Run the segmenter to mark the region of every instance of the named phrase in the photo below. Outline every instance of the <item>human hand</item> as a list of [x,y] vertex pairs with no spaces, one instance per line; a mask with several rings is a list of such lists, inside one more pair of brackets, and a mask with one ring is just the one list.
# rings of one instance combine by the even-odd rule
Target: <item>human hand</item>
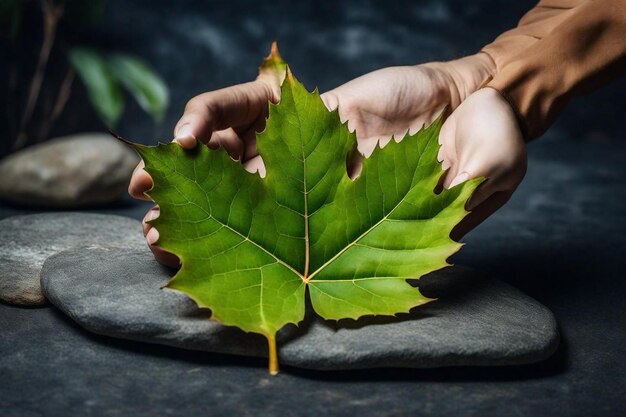
[[[253,82],[238,85],[202,94],[192,99],[187,103],[184,114],[177,124],[174,130],[175,141],[185,148],[190,149],[194,148],[198,141],[214,149],[222,145],[233,158],[242,160],[246,169],[254,172],[262,166],[260,159],[256,153],[256,144],[255,132],[263,130],[268,107],[268,101],[277,102],[278,98],[276,91],[269,82],[260,78]],[[159,206],[154,206],[143,219],[143,231],[148,244],[156,259],[162,264],[175,267],[180,264],[176,256],[161,249],[155,245],[159,238],[158,231],[147,222],[159,217]],[[128,188],[129,194],[136,199],[149,200],[145,193],[153,187],[152,177],[144,170],[144,164],[142,160],[135,169]]]
[[524,140],[514,113],[507,101],[495,89],[485,88],[472,94],[451,114],[442,127],[439,138],[441,146],[438,159],[443,162],[443,168],[447,170],[443,180],[443,187],[451,188],[469,179],[485,176],[486,181],[478,187],[468,202],[466,208],[472,212],[453,230],[452,237],[457,240],[506,203],[525,175],[527,163],[527,157]]
[[423,127],[428,125],[449,105],[453,110],[470,94],[475,91],[494,69],[495,65],[489,56],[482,52],[462,59],[446,62],[433,62],[414,66],[394,67],[386,68],[366,74],[323,94],[321,98],[330,110],[338,109],[342,122],[348,121],[349,130],[356,132],[360,152],[367,157],[371,154],[379,141],[383,147],[393,138],[399,140],[408,132],[413,134]]
[[[348,120],[349,129],[356,131],[360,151],[368,157],[380,139],[382,146],[394,137],[402,138],[407,131],[413,133],[431,122],[448,104],[455,108],[467,96],[473,92],[492,71],[493,64],[488,56],[483,53],[445,63],[436,62],[410,67],[394,67],[376,71],[358,78],[322,95],[322,100],[331,111],[338,107],[342,121]],[[251,172],[258,172],[264,177],[265,169],[262,161],[256,150],[256,132],[263,130],[268,107],[267,101],[278,102],[280,91],[267,80],[260,78],[255,81],[203,94],[192,99],[187,105],[184,114],[175,127],[175,140],[184,148],[193,148],[198,140],[213,148],[222,146],[235,158],[241,158],[244,167]],[[165,265],[178,266],[180,261],[173,255],[155,246],[159,236],[157,230],[147,223],[159,216],[159,210],[156,206],[148,212],[144,219],[143,226],[147,241],[157,260]],[[129,193],[137,199],[148,199],[145,194],[153,185],[152,180],[143,168],[143,161],[137,167],[131,179]]]

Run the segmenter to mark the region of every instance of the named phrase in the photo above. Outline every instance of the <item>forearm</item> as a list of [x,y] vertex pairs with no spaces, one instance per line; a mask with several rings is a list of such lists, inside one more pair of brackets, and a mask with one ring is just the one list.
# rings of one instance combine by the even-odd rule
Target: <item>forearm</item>
[[541,0],[537,5],[523,16],[515,27],[501,34],[491,43],[482,48],[482,51],[488,54],[494,61],[497,68],[502,68],[522,51],[548,36],[554,29],[567,19],[575,7],[587,0]]
[[560,23],[548,30],[544,28],[545,37],[529,42],[529,46],[511,55],[497,55],[499,49],[487,46],[484,51],[497,54],[494,59],[498,64],[495,75],[489,86],[499,91],[509,102],[517,114],[527,140],[541,136],[572,98],[589,93],[626,72],[626,2],[619,0],[586,0],[551,17]]

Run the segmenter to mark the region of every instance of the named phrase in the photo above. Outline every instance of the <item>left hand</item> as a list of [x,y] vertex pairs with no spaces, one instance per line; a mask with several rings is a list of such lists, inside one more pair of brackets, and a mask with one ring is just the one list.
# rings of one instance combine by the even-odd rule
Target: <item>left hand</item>
[[408,132],[413,134],[423,127],[431,124],[448,105],[454,110],[469,94],[475,91],[494,69],[494,62],[483,52],[456,60],[447,62],[433,62],[412,66],[384,68],[361,76],[325,93],[321,97],[329,111],[337,109],[342,121],[348,121],[349,130],[356,132],[360,152],[368,157],[379,142],[383,147],[393,138],[402,138]]

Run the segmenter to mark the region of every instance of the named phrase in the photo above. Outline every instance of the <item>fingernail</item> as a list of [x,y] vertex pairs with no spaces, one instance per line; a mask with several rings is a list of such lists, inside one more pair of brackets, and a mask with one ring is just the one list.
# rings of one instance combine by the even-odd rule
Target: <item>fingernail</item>
[[146,240],[149,245],[153,245],[157,242],[159,238],[159,234],[156,228],[152,227],[150,230],[146,235]]
[[442,170],[444,170],[444,171],[450,168],[451,164],[446,160],[443,160],[442,165]]
[[174,141],[178,142],[182,147],[187,148],[191,148],[195,147],[196,143],[196,139],[193,135],[191,125],[187,123],[180,127],[176,133],[176,137],[175,137]]
[[152,208],[147,214],[146,218],[146,222],[152,221],[153,220],[159,217],[160,213],[160,209],[158,208]]
[[462,172],[454,178],[454,179],[450,184],[449,188],[452,188],[459,184],[468,180],[469,176],[470,175],[466,172]]
[[180,127],[176,133],[176,138],[189,137],[193,136],[192,133],[192,129],[190,124],[186,123]]

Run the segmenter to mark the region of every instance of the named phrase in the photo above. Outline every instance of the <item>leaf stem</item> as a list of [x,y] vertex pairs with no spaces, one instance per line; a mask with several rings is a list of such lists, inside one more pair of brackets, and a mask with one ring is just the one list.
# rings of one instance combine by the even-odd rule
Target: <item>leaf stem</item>
[[304,212],[305,232],[305,263],[303,277],[304,282],[308,283],[308,279],[310,259],[309,221],[308,210],[308,203],[306,191],[306,176],[304,181],[305,183],[304,206],[305,214]]
[[45,119],[39,132],[38,141],[42,141],[48,139],[48,135],[52,127],[58,118],[63,112],[71,94],[72,86],[75,76],[75,70],[70,66],[59,90],[58,95],[53,108],[49,116]]
[[279,372],[279,366],[276,343],[275,335],[267,335],[268,344],[269,352],[268,351],[269,359],[268,369],[270,375],[277,375]]

